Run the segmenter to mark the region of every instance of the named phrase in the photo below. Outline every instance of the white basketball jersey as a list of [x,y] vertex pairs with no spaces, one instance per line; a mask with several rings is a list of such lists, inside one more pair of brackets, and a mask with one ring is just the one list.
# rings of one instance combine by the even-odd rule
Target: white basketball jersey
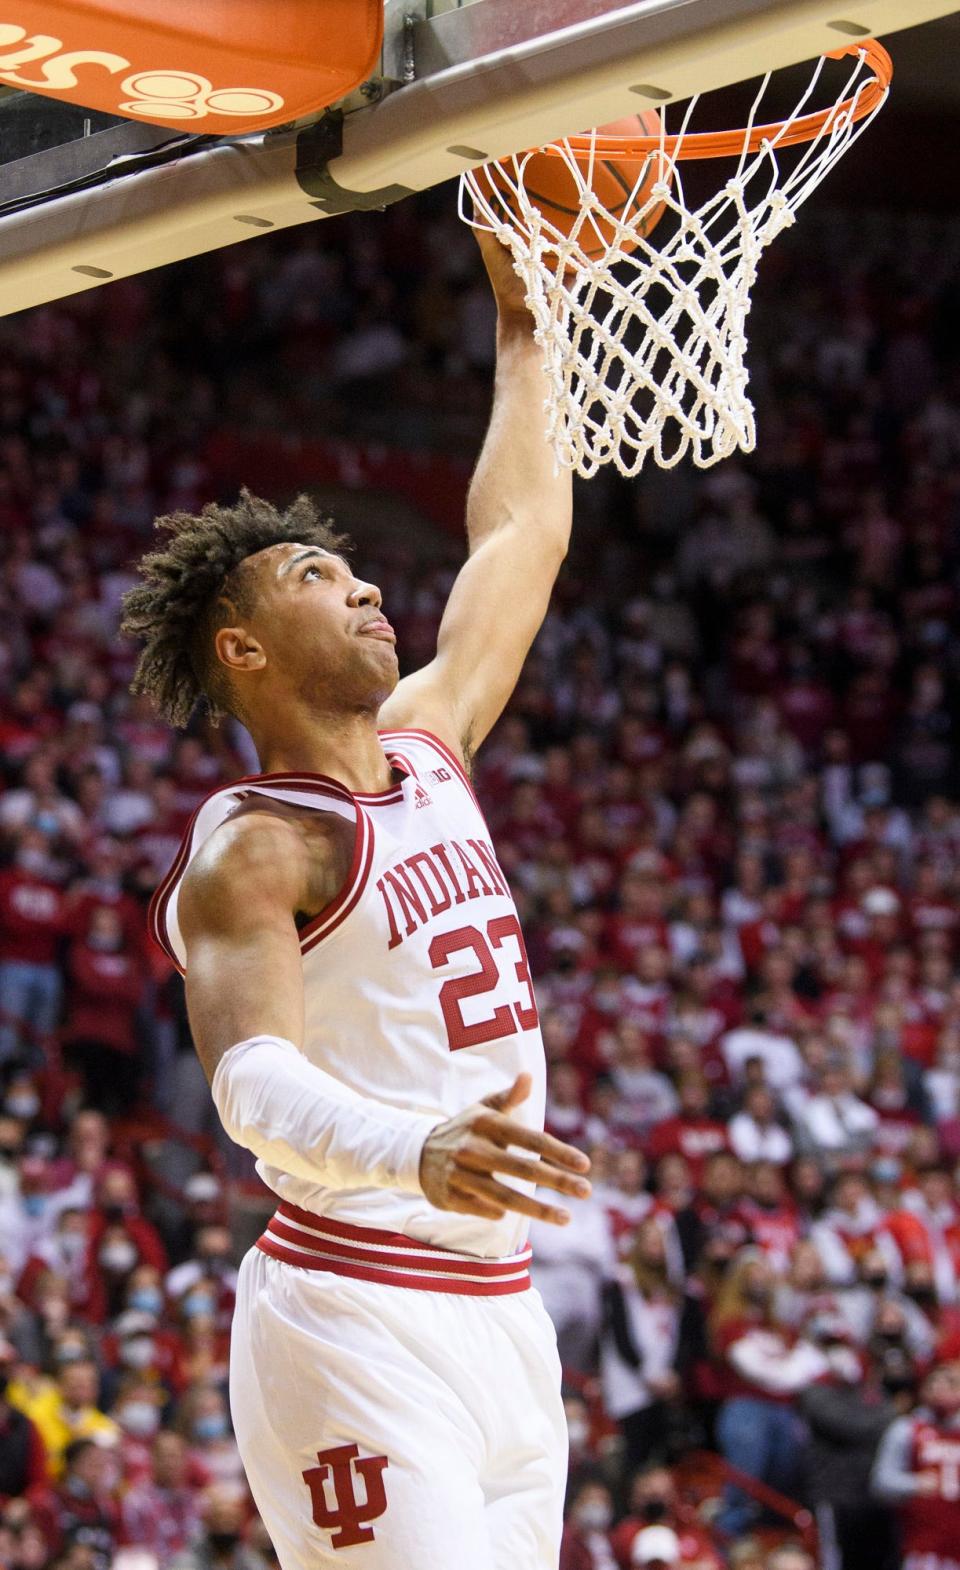
[[[183,973],[186,956],[177,916],[178,891],[185,870],[203,842],[252,793],[346,817],[356,825],[351,868],[338,896],[300,931],[306,1016],[305,1057],[362,1095],[397,1108],[449,1116],[511,1083],[521,1070],[532,1074],[533,1092],[512,1115],[538,1130],[544,1125],[545,1063],[533,988],[515,907],[470,783],[450,748],[423,730],[381,732],[384,749],[403,781],[376,795],[355,794],[329,777],[311,774],[254,775],[217,790],[195,811],[174,864],[154,895],[150,913],[153,934]],[[319,1215],[402,1233],[421,1241],[488,1257],[515,1254],[526,1240],[528,1218],[509,1213],[497,1222],[435,1209],[423,1197],[380,1189],[330,1190],[257,1162],[261,1177],[280,1198]]]

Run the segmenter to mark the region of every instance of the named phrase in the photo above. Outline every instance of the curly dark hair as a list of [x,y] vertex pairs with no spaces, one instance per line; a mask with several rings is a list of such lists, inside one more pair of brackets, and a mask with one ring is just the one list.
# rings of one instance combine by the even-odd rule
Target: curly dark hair
[[340,553],[350,544],[308,496],[300,495],[283,511],[243,487],[236,505],[207,504],[197,516],[181,511],[157,518],[154,526],[172,536],[165,548],[146,554],[138,565],[143,581],[125,594],[120,632],[144,641],[130,691],[148,694],[160,714],[173,726],[186,727],[197,703],[203,700],[214,725],[228,712],[243,719],[226,670],[214,654],[214,634],[238,616],[250,615],[255,603],[252,578],[242,570],[245,559],[276,543],[297,542]]

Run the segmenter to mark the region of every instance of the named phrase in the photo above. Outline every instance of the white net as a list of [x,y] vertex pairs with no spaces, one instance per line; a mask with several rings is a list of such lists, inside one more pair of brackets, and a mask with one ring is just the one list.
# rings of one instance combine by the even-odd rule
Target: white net
[[[460,184],[460,212],[466,222],[493,232],[511,249],[516,271],[523,280],[549,377],[548,430],[559,464],[588,477],[609,461],[626,477],[638,473],[649,453],[665,469],[689,456],[701,468],[756,445],[754,410],[747,392],[746,323],[760,255],[882,106],[889,77],[877,71],[878,46],[874,43],[819,60],[800,102],[784,122],[764,127],[759,119],[772,77],[764,77],[743,132],[710,137],[690,130],[698,98],[683,107],[680,128],[672,135],[662,113],[659,140],[643,158],[630,196],[606,207],[594,189],[594,166],[612,156],[610,140],[593,133],[551,144],[575,180],[580,209],[563,230],[543,212],[525,185],[525,171],[537,152],[523,153],[466,173]],[[721,140],[732,154],[721,167],[733,170],[709,199],[688,207],[682,174],[684,159],[715,157]],[[827,112],[812,114],[828,67],[844,79]]]

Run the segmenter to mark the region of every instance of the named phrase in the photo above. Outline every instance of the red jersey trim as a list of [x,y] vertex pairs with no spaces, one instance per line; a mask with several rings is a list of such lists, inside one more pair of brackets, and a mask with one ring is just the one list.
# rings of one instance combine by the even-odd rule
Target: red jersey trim
[[272,1258],[303,1268],[409,1288],[467,1295],[502,1295],[529,1289],[530,1247],[515,1256],[494,1261],[443,1249],[379,1229],[357,1227],[323,1218],[283,1202],[256,1246]]
[[[170,897],[189,860],[197,820],[204,807],[218,794],[243,787],[270,784],[334,796],[355,806],[358,812],[357,830],[351,867],[342,890],[325,910],[319,913],[300,933],[301,953],[308,952],[339,925],[356,905],[368,876],[373,854],[372,832],[365,845],[361,830],[362,808],[397,804],[403,800],[403,785],[393,785],[381,793],[352,793],[340,782],[324,774],[276,772],[246,776],[212,790],[196,807],[185,830],[179,851],[165,877],[160,881],[149,903],[147,917],[149,932],[182,976],[186,973],[169,940],[166,918]],[[428,730],[411,729],[377,732],[383,741],[413,736],[426,740],[454,770],[483,816],[468,776],[453,752]],[[403,755],[384,750],[392,763],[395,755],[403,769],[416,778],[417,772]],[[359,885],[354,884],[359,869],[362,873]]]
[[340,892],[331,904],[301,931],[301,954],[310,952],[331,935],[353,911],[362,896],[368,882],[374,854],[374,833],[373,826],[365,811],[358,807],[357,833],[351,870]]
[[478,810],[484,816],[471,781],[462,764],[450,747],[434,734],[424,729],[410,728],[400,731],[379,733],[382,738],[401,738],[406,735],[416,736],[429,743],[454,770],[461,783],[465,786]]
[[[170,868],[155,890],[149,904],[147,916],[149,929],[155,940],[171,960],[180,974],[185,976],[185,970],[170,942],[166,924],[167,909],[171,895],[189,860],[197,821],[204,807],[217,796],[246,785],[255,786],[268,780],[289,787],[334,797],[355,806],[355,802],[348,791],[337,782],[324,776],[300,776],[275,774],[247,776],[211,791],[194,810],[183,836],[180,848]],[[357,808],[358,830],[354,846],[354,861],[358,856],[360,808]],[[322,912],[315,920],[320,920],[326,913]],[[352,877],[348,874],[348,886]]]

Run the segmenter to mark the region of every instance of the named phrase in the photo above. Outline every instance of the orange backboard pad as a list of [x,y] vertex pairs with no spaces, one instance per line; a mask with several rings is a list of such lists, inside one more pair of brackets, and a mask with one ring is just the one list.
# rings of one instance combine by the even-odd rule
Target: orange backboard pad
[[378,59],[383,33],[383,0],[166,0],[0,0],[0,83],[112,114],[201,134],[236,134],[264,129],[319,110],[349,93],[371,74]]

